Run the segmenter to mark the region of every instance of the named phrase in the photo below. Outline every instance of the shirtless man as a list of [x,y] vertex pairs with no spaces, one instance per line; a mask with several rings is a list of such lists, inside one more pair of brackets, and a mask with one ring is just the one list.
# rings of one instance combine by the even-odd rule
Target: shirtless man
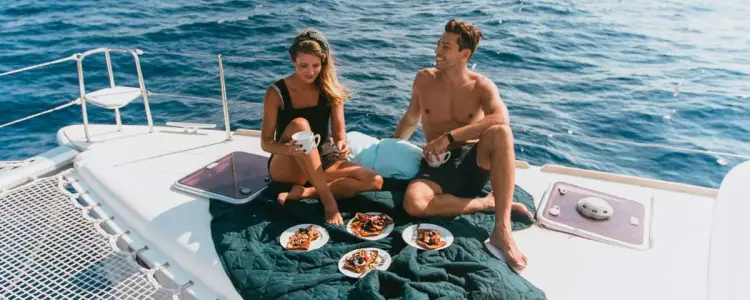
[[[433,168],[424,159],[415,180],[409,184],[403,204],[405,211],[414,217],[449,217],[494,209],[496,218],[495,227],[489,241],[503,251],[511,267],[519,271],[526,266],[526,258],[516,246],[511,234],[510,216],[512,208],[532,217],[531,213],[521,204],[513,202],[515,160],[513,137],[509,123],[509,114],[499,95],[496,85],[486,77],[467,69],[467,64],[483,35],[477,27],[469,23],[453,19],[448,22],[436,48],[436,67],[421,70],[417,75],[413,84],[412,97],[407,111],[400,121],[394,134],[395,138],[408,140],[422,120],[423,132],[428,142],[424,149],[424,157],[439,160],[439,155],[450,150],[450,156],[444,164]],[[472,198],[482,190],[489,179],[493,188],[492,193],[483,198]]]

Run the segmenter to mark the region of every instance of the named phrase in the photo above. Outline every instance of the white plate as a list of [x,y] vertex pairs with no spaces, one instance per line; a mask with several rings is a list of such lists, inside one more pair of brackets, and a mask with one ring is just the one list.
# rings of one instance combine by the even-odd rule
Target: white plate
[[[361,237],[355,234],[351,229],[351,225],[354,219],[353,217],[348,223],[346,227],[348,232],[353,235],[358,237],[359,238],[372,241],[381,239],[389,235],[393,230],[395,226],[394,224],[391,224],[385,228],[383,232],[380,235],[367,237]],[[367,212],[366,215],[379,215],[383,213],[373,212]]]
[[298,230],[312,225],[319,231],[321,236],[317,239],[312,241],[308,250],[289,250],[292,251],[298,251],[303,252],[315,250],[325,245],[329,240],[329,235],[327,231],[322,227],[317,225],[311,224],[301,224],[289,228],[282,233],[279,240],[280,244],[287,250],[287,244],[289,240],[294,234]]
[[433,250],[441,250],[446,248],[450,246],[454,241],[454,237],[451,232],[443,227],[432,224],[423,223],[419,224],[415,224],[408,227],[402,232],[402,237],[406,243],[418,249],[425,250],[430,250],[420,246],[415,242],[417,237],[415,228],[419,225],[419,229],[434,229],[440,231],[441,239],[446,241],[446,244],[441,247]]
[[374,269],[386,271],[392,262],[391,256],[385,251],[381,249],[375,248],[362,248],[351,251],[346,254],[339,260],[338,267],[340,272],[349,277],[356,278],[360,278],[369,273],[372,269],[365,272],[366,273],[359,274],[346,269],[343,267],[346,259],[357,251],[364,250],[377,250],[379,254],[379,261],[376,263],[381,264]]

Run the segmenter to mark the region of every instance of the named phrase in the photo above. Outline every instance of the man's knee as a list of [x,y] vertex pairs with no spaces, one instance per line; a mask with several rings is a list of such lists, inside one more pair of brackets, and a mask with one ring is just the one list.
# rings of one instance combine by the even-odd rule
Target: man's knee
[[509,125],[493,125],[486,129],[483,133],[480,139],[486,142],[502,142],[507,140],[512,139],[512,131]]
[[492,153],[508,153],[513,151],[513,135],[510,126],[506,125],[493,125],[483,132],[477,147],[477,165],[486,170],[490,170],[491,158]]
[[434,194],[427,185],[421,182],[412,182],[407,188],[402,205],[404,209],[410,216],[417,217],[421,217],[426,216],[425,213],[427,206],[434,196]]

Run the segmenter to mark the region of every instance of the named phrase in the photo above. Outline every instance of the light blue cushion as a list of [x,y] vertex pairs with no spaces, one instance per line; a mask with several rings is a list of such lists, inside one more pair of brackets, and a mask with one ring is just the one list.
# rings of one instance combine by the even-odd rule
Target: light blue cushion
[[371,169],[374,169],[374,165],[375,163],[377,146],[380,141],[376,138],[370,136],[356,131],[347,132],[347,144],[351,151],[348,160],[359,164]]
[[388,138],[380,141],[377,146],[375,159],[373,169],[384,177],[400,179],[411,179],[415,177],[419,169],[421,161],[423,158],[423,152],[421,148],[415,145],[410,142],[398,139]]
[[410,142],[398,139],[388,138],[381,140],[359,132],[353,131],[347,133],[347,143],[351,151],[348,160],[374,170],[384,177],[400,179],[411,179],[415,177],[418,171],[423,155],[422,149]]

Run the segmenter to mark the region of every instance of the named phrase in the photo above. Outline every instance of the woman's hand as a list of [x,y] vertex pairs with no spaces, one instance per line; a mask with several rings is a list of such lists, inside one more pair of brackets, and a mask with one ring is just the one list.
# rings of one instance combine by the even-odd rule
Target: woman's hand
[[285,144],[287,145],[286,150],[284,154],[286,155],[295,156],[304,156],[305,154],[304,150],[301,145],[297,144],[292,140]]
[[324,216],[326,220],[327,223],[335,225],[342,226],[344,225],[343,219],[337,207],[334,207],[330,208],[325,206],[324,211]]
[[338,159],[341,160],[347,160],[348,157],[351,152],[351,150],[348,146],[346,142],[347,141],[341,140],[336,142],[336,144],[338,151]]

